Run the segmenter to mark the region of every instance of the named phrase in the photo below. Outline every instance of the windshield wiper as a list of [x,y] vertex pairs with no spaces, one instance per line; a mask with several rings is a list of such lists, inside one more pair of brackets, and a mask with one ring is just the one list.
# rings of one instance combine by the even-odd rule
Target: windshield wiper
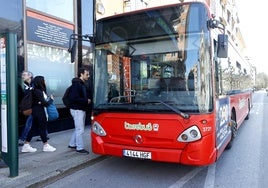
[[190,115],[179,110],[180,109],[175,108],[172,106],[162,101],[157,101],[159,102],[170,109],[177,113],[177,114],[181,116],[185,119],[189,119],[190,117]]
[[[146,101],[140,102],[142,101],[133,103],[136,104],[145,104],[143,105],[150,103],[160,103],[167,107],[179,115],[185,119],[189,119],[190,117],[190,115],[179,110],[180,109],[174,108],[174,107],[170,105],[165,102],[158,100],[156,101]],[[173,101],[168,101],[171,102]]]

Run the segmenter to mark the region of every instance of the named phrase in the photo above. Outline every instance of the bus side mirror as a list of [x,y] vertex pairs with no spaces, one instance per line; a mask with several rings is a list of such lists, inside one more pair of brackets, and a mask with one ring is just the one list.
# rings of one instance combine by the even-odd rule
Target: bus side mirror
[[218,37],[218,41],[217,56],[220,58],[227,58],[228,56],[228,35],[223,34],[219,34]]
[[72,47],[68,49],[68,51],[71,55],[71,63],[75,62],[75,60],[77,53],[77,41],[74,41]]

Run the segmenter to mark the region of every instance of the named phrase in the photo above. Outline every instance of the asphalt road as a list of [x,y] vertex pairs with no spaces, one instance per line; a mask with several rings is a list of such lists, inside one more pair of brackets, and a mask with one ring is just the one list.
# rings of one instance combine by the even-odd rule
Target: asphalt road
[[101,188],[105,187],[114,188],[122,187],[137,188],[145,187],[164,188],[215,188],[263,188],[268,187],[268,178],[267,180],[268,169],[268,97],[265,91],[259,91],[254,93],[253,98],[253,107],[250,113],[250,118],[243,123],[234,142],[233,146],[230,150],[226,150],[217,162],[213,165],[200,167],[188,166],[170,163],[164,163],[124,158],[108,157],[106,159],[85,168],[48,185],[47,188],[51,187],[64,188],[74,187]]

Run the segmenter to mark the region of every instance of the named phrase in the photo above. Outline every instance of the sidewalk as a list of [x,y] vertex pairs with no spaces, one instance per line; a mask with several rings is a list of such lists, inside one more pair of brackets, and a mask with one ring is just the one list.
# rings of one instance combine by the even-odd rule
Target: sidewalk
[[37,148],[37,152],[33,153],[21,153],[21,147],[19,147],[19,176],[12,178],[9,177],[9,168],[0,168],[0,186],[5,188],[22,187],[41,187],[48,181],[56,180],[57,179],[72,172],[80,169],[84,166],[88,165],[99,159],[99,156],[92,153],[91,149],[90,132],[90,128],[86,127],[84,135],[84,139],[85,149],[91,152],[87,155],[78,153],[74,150],[68,148],[68,143],[71,136],[74,130],[73,129],[49,134],[49,143],[57,149],[56,151],[51,153],[42,151],[43,144],[39,141],[36,141],[39,136],[32,139],[31,145],[36,148]]

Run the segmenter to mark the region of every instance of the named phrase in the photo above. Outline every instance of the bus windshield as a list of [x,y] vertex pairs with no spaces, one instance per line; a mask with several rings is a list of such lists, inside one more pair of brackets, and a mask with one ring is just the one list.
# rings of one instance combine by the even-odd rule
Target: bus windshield
[[172,112],[176,109],[185,113],[206,113],[212,111],[213,102],[212,98],[211,63],[211,44],[210,35],[207,24],[209,18],[208,13],[203,4],[199,3],[186,4],[175,5],[157,9],[146,10],[102,19],[97,22],[96,33],[94,80],[94,110],[100,110],[119,111]]

